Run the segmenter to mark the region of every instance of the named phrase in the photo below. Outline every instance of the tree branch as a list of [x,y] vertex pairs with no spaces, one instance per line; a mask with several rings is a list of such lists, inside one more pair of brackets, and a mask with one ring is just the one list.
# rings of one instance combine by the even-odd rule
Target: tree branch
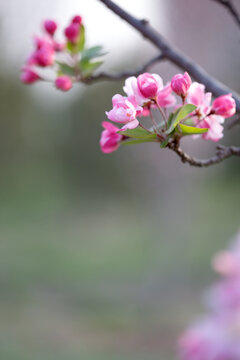
[[240,27],[240,15],[234,5],[231,0],[211,0],[216,2],[218,2],[217,3],[226,7],[226,8],[230,13],[239,27]]
[[98,0],[107,6],[111,10],[120,17],[137,30],[146,38],[151,42],[159,49],[161,50],[163,56],[170,61],[181,68],[187,71],[199,82],[203,83],[206,87],[207,91],[212,92],[215,96],[219,96],[228,93],[232,93],[234,98],[236,102],[237,112],[240,112],[240,95],[235,92],[211,76],[202,68],[198,65],[193,62],[193,60],[188,57],[179,50],[166,41],[154,28],[150,26],[146,20],[140,20],[131,15],[124,10],[119,6],[115,4],[112,0]]
[[167,145],[167,147],[175,152],[180,158],[183,163],[187,163],[192,166],[199,167],[206,167],[219,163],[228,158],[232,156],[240,156],[240,147],[233,147],[235,146],[226,147],[221,145],[217,146],[217,154],[212,157],[208,159],[197,159],[193,157],[191,157],[183,151],[180,147],[178,142],[173,141]]
[[166,57],[162,54],[159,55],[151,59],[135,72],[132,71],[124,72],[116,74],[112,74],[103,72],[96,75],[94,75],[84,80],[80,80],[88,84],[96,81],[111,80],[120,80],[130,76],[137,76],[142,73],[146,71],[152,66],[156,63],[162,61]]

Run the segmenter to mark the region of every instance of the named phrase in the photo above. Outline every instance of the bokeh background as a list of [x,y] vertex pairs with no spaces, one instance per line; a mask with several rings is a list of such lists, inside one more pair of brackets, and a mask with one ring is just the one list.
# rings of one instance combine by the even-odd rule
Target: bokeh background
[[[149,43],[96,0],[41,0],[10,0],[0,2],[0,200],[0,359],[5,360],[135,360],[176,359],[177,337],[202,310],[202,291],[216,278],[210,268],[212,254],[225,246],[238,229],[240,217],[240,164],[238,159],[232,159],[208,169],[195,169],[181,163],[175,154],[151,144],[122,148],[110,155],[101,154],[98,144],[104,112],[111,108],[111,98],[114,93],[122,91],[123,82],[104,82],[89,86],[79,85],[67,94],[56,91],[52,85],[45,83],[28,87],[19,83],[19,70],[32,46],[32,34],[39,33],[41,20],[53,17],[64,26],[74,14],[82,14],[87,28],[88,45],[103,44],[108,52],[103,68],[113,72],[136,69],[157,52]],[[240,92],[240,31],[226,10],[210,0],[117,0],[119,4],[141,18],[147,18],[169,40],[202,65],[205,69],[235,90]],[[188,152],[199,157],[205,157],[213,153],[215,144],[189,139],[182,144]],[[166,62],[152,68],[166,80],[180,70]],[[236,127],[224,137],[222,144],[239,144],[240,128]],[[240,11],[239,1],[234,1]]]

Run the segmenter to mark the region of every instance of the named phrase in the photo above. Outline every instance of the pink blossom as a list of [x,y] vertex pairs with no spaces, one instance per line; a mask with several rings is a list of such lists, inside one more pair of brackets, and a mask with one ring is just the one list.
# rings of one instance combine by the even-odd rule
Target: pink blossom
[[79,15],[77,15],[73,17],[72,22],[73,23],[77,23],[75,24],[81,25],[82,23],[82,17]]
[[236,105],[235,101],[232,97],[232,94],[227,94],[219,97],[214,100],[212,105],[212,109],[217,115],[221,115],[226,118],[230,117],[234,115],[236,111]]
[[71,23],[65,30],[65,35],[68,40],[72,43],[77,43],[80,33],[80,28],[79,24],[75,23]]
[[119,130],[119,128],[110,123],[106,121],[105,121],[103,122],[102,123],[102,127],[103,126],[105,130],[103,130],[101,135],[100,142],[101,151],[105,153],[110,153],[116,150],[120,145],[120,143],[123,137],[122,135],[118,134]]
[[193,82],[190,87],[188,93],[187,99],[187,103],[189,103],[197,106],[198,117],[202,119],[203,118],[209,114],[211,110],[211,93],[205,93],[205,87],[204,85],[197,82]]
[[32,56],[38,66],[45,67],[50,66],[54,63],[55,59],[55,53],[53,48],[51,45],[45,44],[46,45],[42,45],[41,48],[40,48],[34,52]]
[[212,115],[205,117],[203,120],[198,123],[197,127],[202,128],[206,128],[210,129],[206,133],[202,134],[202,138],[206,140],[211,140],[215,142],[219,141],[223,136],[223,131],[224,129],[222,125],[220,124],[222,123],[224,119],[222,117],[215,115]]
[[108,112],[106,112],[107,117],[112,121],[119,123],[127,124],[121,129],[131,129],[135,128],[139,125],[139,121],[136,119],[137,115],[140,115],[142,111],[142,108],[137,104],[136,99],[132,96],[128,97],[124,97],[118,94],[116,94],[112,99],[113,109]]
[[29,68],[28,67],[24,67],[20,77],[21,82],[23,82],[25,84],[31,84],[39,80],[40,80],[40,76],[35,72]]
[[70,77],[66,75],[61,75],[63,76],[59,76],[55,81],[56,88],[57,88],[63,91],[67,91],[71,89],[72,87],[72,81]]
[[172,78],[171,83],[172,90],[178,95],[182,96],[186,96],[188,91],[190,87],[192,82],[190,77],[188,73],[186,71],[183,75],[181,74],[177,74]]
[[137,77],[137,81],[138,87],[142,95],[146,98],[153,98],[156,96],[158,89],[158,83],[154,76],[148,73],[143,73]]
[[66,46],[66,43],[65,42],[61,43],[61,42],[54,41],[53,43],[53,47],[56,52],[60,52],[64,50]]
[[172,93],[172,89],[170,83],[169,83],[162,89],[158,91],[157,96],[157,104],[161,107],[170,107],[174,106],[176,102],[176,98],[174,97]]
[[[138,79],[133,76],[126,79],[123,89],[128,96],[133,96],[135,97],[138,104],[142,106],[143,105],[147,103],[151,100],[150,98],[146,98],[140,90],[138,82]],[[160,76],[156,74],[147,74],[151,76],[152,81],[151,85],[152,89],[156,87],[154,86],[157,85],[157,91],[162,89],[163,87],[163,82]],[[150,79],[149,76],[144,76],[143,80],[147,78]],[[143,84],[143,81],[140,82]],[[145,83],[148,84],[150,83]]]
[[239,275],[240,277],[240,253],[236,253],[229,251],[223,251],[216,254],[212,261],[212,265],[215,271],[216,271],[222,275],[228,276],[232,276]]
[[57,25],[55,21],[51,20],[45,20],[43,25],[44,27],[44,28],[49,35],[53,36],[57,28]]

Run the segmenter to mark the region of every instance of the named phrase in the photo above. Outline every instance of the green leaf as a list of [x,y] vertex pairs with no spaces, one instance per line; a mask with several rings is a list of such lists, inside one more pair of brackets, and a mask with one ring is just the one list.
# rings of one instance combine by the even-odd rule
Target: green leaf
[[146,130],[141,127],[138,127],[134,129],[128,129],[124,131],[119,131],[120,134],[133,138],[137,138],[142,139],[147,137],[148,138],[150,137],[154,139],[158,136],[156,134],[152,134]]
[[131,145],[143,143],[148,142],[153,142],[157,141],[152,138],[145,138],[143,139],[137,139],[126,141],[124,141],[120,144],[123,145]]
[[85,44],[85,27],[82,25],[81,24],[80,30],[80,34],[79,39],[77,45],[77,50],[78,52],[82,52],[84,48]]
[[189,135],[198,134],[202,134],[208,132],[208,128],[200,128],[189,126],[183,124],[179,124],[179,126],[183,135]]
[[160,146],[161,148],[165,148],[166,147],[168,143],[170,138],[171,138],[171,135],[168,135],[166,139],[162,142],[161,142]]
[[64,63],[57,62],[58,66],[59,64],[59,69],[60,73],[71,76],[74,76],[75,75],[75,71],[74,68],[73,68],[70,66]]
[[82,74],[84,77],[88,77],[92,75],[92,73],[104,62],[100,61],[94,62],[90,62],[87,60],[81,60],[79,63],[80,70]]
[[195,105],[191,104],[186,104],[176,111],[173,115],[171,114],[169,118],[170,125],[166,133],[169,134],[172,132],[179,123],[181,121],[188,115],[192,112],[197,108]]
[[102,56],[106,54],[101,50],[103,49],[102,46],[95,46],[84,50],[82,53],[82,60],[90,60],[90,59]]

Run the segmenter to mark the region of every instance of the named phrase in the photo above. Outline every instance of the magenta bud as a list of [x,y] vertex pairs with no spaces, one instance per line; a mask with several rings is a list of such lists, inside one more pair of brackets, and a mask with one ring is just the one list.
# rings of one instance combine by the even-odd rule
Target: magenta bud
[[147,73],[142,73],[144,74],[139,75],[137,79],[137,81],[138,87],[142,95],[147,98],[153,98],[156,96],[158,89],[158,84],[156,79],[151,74]]
[[71,89],[72,87],[72,81],[70,77],[66,75],[61,75],[63,76],[59,76],[55,81],[55,84],[56,88],[63,91],[67,91]]
[[53,50],[52,46],[46,45],[44,46],[38,50],[37,49],[33,55],[36,62],[38,66],[45,67],[50,66],[54,63],[55,57],[54,48]]
[[226,118],[230,117],[234,115],[236,111],[236,105],[235,101],[232,97],[232,94],[225,94],[227,95],[223,95],[217,98],[213,101],[212,108],[213,112],[217,115],[220,115]]
[[72,43],[76,43],[78,40],[80,32],[80,28],[79,24],[75,23],[71,23],[65,30],[65,35],[68,40]]
[[74,23],[80,25],[82,24],[82,17],[79,15],[75,15],[77,16],[74,16],[72,20],[72,25]]
[[186,71],[183,75],[181,74],[177,74],[172,78],[171,83],[172,90],[178,95],[181,96],[186,96],[187,93],[189,88],[190,88],[192,82],[190,77],[188,73]]
[[40,76],[35,72],[28,68],[24,68],[21,74],[20,79],[24,84],[32,84],[39,80],[40,80]]
[[53,36],[57,28],[57,25],[55,21],[51,20],[45,20],[43,25],[45,30],[49,35]]

